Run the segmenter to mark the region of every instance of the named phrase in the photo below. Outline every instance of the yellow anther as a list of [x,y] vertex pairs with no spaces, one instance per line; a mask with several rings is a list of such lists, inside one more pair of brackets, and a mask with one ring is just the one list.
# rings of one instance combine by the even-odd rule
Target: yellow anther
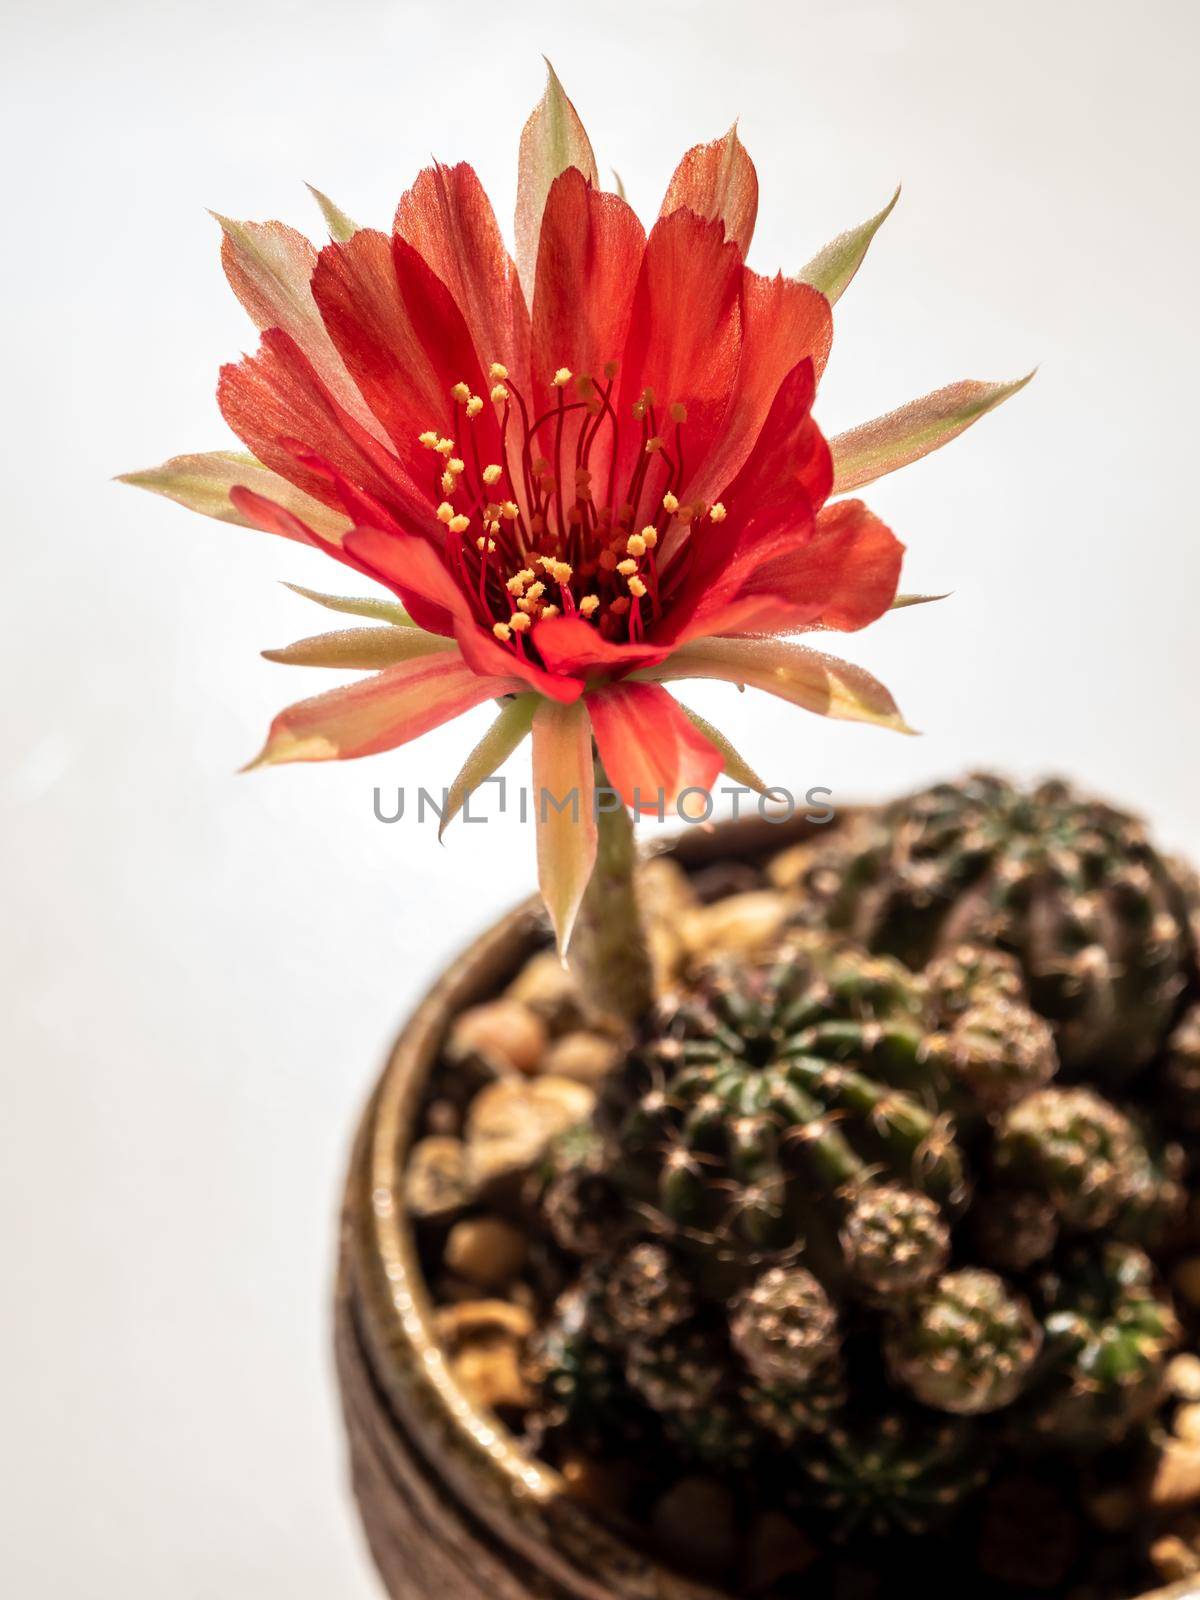
[[687,422],[687,412],[686,407],[678,402],[671,404],[670,413],[671,420],[677,424],[681,424]]
[[489,368],[489,375],[491,379],[498,382],[508,378],[508,370],[502,363],[496,362],[492,362]]
[[521,633],[527,631],[531,624],[530,619],[527,615],[521,612],[517,612],[512,615],[509,620],[509,626],[514,632]]
[[644,537],[640,534],[635,533],[630,535],[626,542],[626,550],[630,556],[639,557],[644,556],[647,546]]
[[483,482],[489,487],[495,484],[500,478],[502,474],[502,467],[498,464],[491,464],[483,469],[482,476]]
[[492,519],[488,519],[485,524],[487,533],[493,537],[499,533],[500,529],[500,524],[498,520]]
[[536,615],[538,610],[538,602],[534,599],[526,596],[517,601],[518,610],[527,615]]
[[452,454],[454,447],[454,441],[449,438],[443,437],[439,439],[434,447],[439,454],[448,457]]
[[634,420],[641,422],[645,417],[647,408],[644,401],[640,400],[633,403],[631,410]]
[[531,569],[527,568],[518,572],[506,582],[506,588],[511,594],[516,595],[523,593],[526,585],[534,580],[534,574]]
[[474,419],[483,410],[483,400],[478,395],[472,395],[467,403],[466,410],[466,416],[470,419]]
[[710,509],[709,516],[711,521],[718,523],[724,520],[727,514],[726,509],[721,502],[715,502]]
[[652,549],[656,547],[658,540],[658,533],[656,528],[652,524],[644,527],[640,536],[647,549]]
[[493,539],[480,536],[476,541],[476,547],[480,552],[489,554],[494,552],[496,547],[495,543]]
[[616,570],[623,576],[629,577],[636,573],[638,565],[637,561],[633,559],[625,559],[618,563]]
[[655,435],[649,438],[646,442],[645,449],[647,453],[654,454],[662,450],[663,446],[663,441],[659,436]]
[[465,470],[465,462],[459,458],[450,458],[447,463],[448,472],[458,475],[462,474]]
[[645,583],[638,576],[630,577],[628,586],[631,595],[639,599],[645,595],[647,591]]
[[452,533],[459,534],[466,532],[470,525],[470,518],[464,515],[460,514],[452,517],[448,525],[449,529]]
[[678,510],[679,506],[679,502],[676,496],[669,491],[663,497],[662,504],[665,511],[670,515],[674,515]]
[[449,496],[455,492],[457,485],[457,480],[453,474],[448,471],[442,474],[441,480],[441,487],[443,494]]
[[541,613],[540,620],[545,620],[560,614],[560,608],[556,605],[552,604],[548,604],[543,607]]
[[629,611],[631,603],[627,596],[618,596],[611,601],[610,606],[610,610],[614,615],[623,616]]
[[573,567],[567,562],[558,562],[553,569],[552,576],[562,586],[569,584],[573,576]]
[[498,622],[494,624],[492,629],[494,636],[502,642],[507,642],[511,640],[512,634],[512,630],[510,626],[502,622]]
[[439,436],[435,431],[427,430],[418,435],[418,442],[427,448],[432,449],[437,447]]
[[438,506],[436,514],[439,521],[447,524],[451,521],[455,514],[453,506],[448,501],[444,501]]
[[500,403],[507,401],[509,397],[509,392],[503,384],[497,384],[490,390],[490,397],[493,402]]
[[470,390],[468,385],[464,382],[460,381],[453,386],[450,391],[452,398],[457,402],[461,404],[466,404],[470,398]]
[[555,387],[564,388],[571,380],[573,376],[571,370],[564,366],[558,369],[553,376],[552,382]]
[[600,601],[598,596],[594,595],[588,595],[579,602],[579,611],[586,618],[590,618],[600,606]]
[[531,584],[526,591],[526,598],[533,601],[540,599],[545,592],[546,588],[545,583],[539,580]]
[[506,520],[515,521],[519,516],[519,508],[513,501],[504,501],[500,508],[502,517]]

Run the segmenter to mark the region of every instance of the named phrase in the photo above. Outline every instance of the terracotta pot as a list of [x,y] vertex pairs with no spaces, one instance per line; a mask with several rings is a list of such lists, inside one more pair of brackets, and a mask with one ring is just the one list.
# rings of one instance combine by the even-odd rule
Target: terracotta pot
[[[628,1544],[569,1495],[556,1471],[522,1452],[505,1428],[470,1402],[452,1378],[433,1331],[432,1309],[401,1200],[405,1162],[423,1092],[450,1023],[459,1010],[495,995],[546,938],[536,901],[530,900],[486,932],[439,978],[400,1035],[360,1126],[346,1188],[336,1300],[335,1348],[354,1491],[372,1555],[392,1600],[647,1600],[728,1600],[728,1593],[682,1577]],[[754,819],[681,835],[673,852],[685,865],[767,854],[815,830],[801,819],[775,826]],[[1180,1600],[1200,1596],[1200,1579],[1191,1579],[1142,1600]]]

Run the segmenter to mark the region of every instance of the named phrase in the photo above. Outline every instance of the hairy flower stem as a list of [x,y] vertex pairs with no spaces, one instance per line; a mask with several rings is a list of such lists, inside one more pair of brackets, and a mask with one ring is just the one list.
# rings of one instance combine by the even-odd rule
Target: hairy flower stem
[[[651,966],[635,884],[637,852],[633,823],[625,807],[619,804],[613,809],[602,809],[597,819],[598,835],[596,863],[580,908],[568,958],[585,1000],[598,1014],[630,1027],[647,1013],[653,997]],[[611,800],[613,791],[598,755],[595,759],[595,785],[598,793]]]

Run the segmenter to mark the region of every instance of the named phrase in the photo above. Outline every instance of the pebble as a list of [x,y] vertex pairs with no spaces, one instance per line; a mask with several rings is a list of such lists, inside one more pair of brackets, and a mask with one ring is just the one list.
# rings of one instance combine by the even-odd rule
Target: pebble
[[612,1072],[623,1058],[624,1052],[618,1041],[597,1033],[582,1030],[568,1033],[551,1045],[541,1064],[546,1073],[595,1087]]
[[506,990],[504,998],[521,1003],[539,1017],[553,1035],[580,1026],[585,1009],[573,976],[553,950],[543,950],[529,959]]
[[466,1010],[458,1016],[450,1030],[447,1052],[451,1059],[478,1056],[496,1069],[530,1074],[536,1071],[547,1042],[547,1030],[544,1022],[530,1007],[514,999],[502,998]]
[[407,1209],[412,1216],[424,1219],[446,1218],[470,1202],[472,1193],[466,1145],[459,1139],[444,1135],[431,1135],[417,1142],[409,1156],[405,1173],[405,1198]]
[[770,889],[736,895],[689,913],[680,926],[686,950],[692,955],[705,955],[712,951],[753,952],[772,942],[778,934],[789,912],[787,902],[781,894]]
[[443,1260],[448,1271],[481,1288],[499,1290],[521,1274],[528,1254],[528,1242],[525,1234],[512,1224],[498,1217],[483,1216],[461,1220],[452,1228],[446,1241]]
[[1191,1308],[1200,1310],[1200,1256],[1191,1256],[1179,1262],[1173,1271],[1171,1279],[1172,1285],[1179,1295]]
[[472,1101],[467,1114],[466,1137],[469,1170],[474,1183],[481,1186],[526,1174],[541,1158],[554,1138],[590,1115],[597,1098],[590,1087],[564,1077],[545,1075],[531,1079],[517,1078],[502,1079],[483,1088]]
[[1176,1438],[1193,1445],[1200,1445],[1200,1404],[1190,1403],[1179,1408],[1173,1420],[1172,1430]]
[[1200,1502],[1200,1446],[1169,1438],[1164,1444],[1150,1483],[1149,1504],[1154,1510],[1169,1510],[1182,1509]]
[[1200,1357],[1191,1353],[1181,1353],[1170,1360],[1165,1371],[1165,1387],[1168,1394],[1177,1399],[1186,1402],[1200,1402]]
[[1160,1577],[1169,1583],[1193,1576],[1200,1571],[1200,1553],[1184,1539],[1175,1534],[1165,1534],[1156,1539],[1152,1544],[1149,1552],[1151,1561]]
[[806,1571],[818,1559],[819,1551],[810,1538],[793,1522],[781,1513],[769,1511],[756,1516],[748,1534],[745,1553],[745,1590],[752,1594],[770,1588],[780,1580]]
[[734,1499],[729,1491],[716,1480],[690,1476],[679,1481],[658,1500],[652,1512],[651,1524],[655,1540],[664,1555],[677,1566],[708,1578],[731,1569],[737,1557],[738,1542]]
[[434,1325],[447,1349],[449,1367],[455,1379],[475,1404],[488,1409],[529,1407],[535,1399],[522,1370],[523,1347],[533,1330],[533,1318],[528,1311],[501,1300],[476,1300],[437,1309]]

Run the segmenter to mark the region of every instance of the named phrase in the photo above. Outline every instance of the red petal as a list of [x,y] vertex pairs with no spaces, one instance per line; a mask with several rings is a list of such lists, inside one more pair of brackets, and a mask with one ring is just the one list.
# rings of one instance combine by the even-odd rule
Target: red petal
[[591,671],[613,669],[629,671],[658,663],[668,653],[669,647],[648,642],[643,644],[609,642],[602,637],[596,627],[577,616],[563,616],[539,622],[534,633],[535,642],[544,661],[553,672],[586,674]]
[[277,328],[264,333],[258,354],[222,368],[218,388],[218,404],[227,423],[261,462],[325,504],[342,507],[327,478],[298,463],[294,450],[280,441],[297,440],[381,500],[428,520],[429,500],[419,495],[400,463],[338,405],[294,340]]
[[811,409],[815,394],[815,379],[811,358],[806,358],[793,367],[777,391],[768,416],[747,459],[736,478],[722,491],[731,519],[775,496],[783,486],[797,485],[813,508],[823,505],[832,488],[833,470],[829,446],[812,418]]
[[682,498],[707,502],[719,496],[746,462],[763,428],[782,383],[799,363],[810,359],[818,382],[827,360],[832,336],[832,314],[826,297],[808,285],[778,276],[768,279],[745,268],[740,287],[740,315],[742,334],[739,363],[715,450],[704,460],[693,458]]
[[904,548],[892,531],[859,500],[844,500],[825,507],[817,517],[817,538],[813,546],[814,553],[824,550],[828,569],[835,573],[831,599],[818,618],[822,626],[843,631],[858,630],[876,619],[892,606],[898,587]]
[[[654,392],[658,426],[673,446],[673,431],[667,413],[671,403],[683,403],[688,411],[683,440],[687,479],[698,475],[720,435],[741,354],[741,291],[744,268],[738,246],[724,240],[722,226],[681,209],[656,221],[647,240],[623,363],[618,411],[622,438],[618,478],[624,486],[642,452],[642,430],[630,421],[630,410],[648,385]],[[649,474],[647,499],[657,502],[664,482],[662,466],[655,466]]]
[[[568,168],[551,184],[542,222],[533,308],[532,356],[537,410],[558,403],[551,382],[553,374],[564,366],[577,375],[587,374],[602,384],[605,363],[620,359],[625,346],[645,242],[644,230],[630,207],[616,195],[597,191],[576,168]],[[611,428],[602,424],[590,462],[598,493],[603,493],[607,478]],[[564,460],[572,461],[582,413],[569,415],[563,439]],[[568,390],[566,399],[576,401],[577,394]]]
[[424,656],[394,666],[352,685],[333,690],[291,706],[274,719],[264,750],[252,765],[357,758],[399,746],[465,712],[484,700],[520,690],[520,684],[508,678],[479,678],[455,653]]
[[721,220],[727,237],[737,243],[744,257],[749,251],[758,209],[758,183],[754,165],[739,138],[735,126],[724,138],[692,148],[684,155],[669,184],[661,209],[664,217],[681,206],[708,220]]
[[508,673],[521,678],[526,685],[546,697],[563,704],[572,704],[584,693],[583,679],[547,670],[520,654],[515,648],[502,645],[488,629],[473,622],[459,625],[456,630],[456,638],[464,658],[476,672],[488,674]]
[[708,791],[722,768],[723,756],[698,730],[671,696],[658,685],[645,683],[618,683],[595,692],[586,699],[599,753],[609,781],[632,810],[644,812],[674,811],[681,792],[692,787]]
[[426,540],[400,530],[356,525],[344,538],[343,547],[371,577],[385,584],[398,595],[418,626],[435,633],[451,635],[461,623],[474,622],[470,603],[439,552]]
[[437,165],[422,172],[411,189],[400,199],[395,218],[395,231],[421,255],[451,293],[466,319],[482,371],[496,360],[507,366],[519,385],[527,384],[529,361],[529,317],[514,264],[504,244],[492,207],[474,169],[464,163],[449,167]]
[[[418,434],[431,429],[448,436],[461,435],[468,425],[455,426],[451,387],[464,380],[474,393],[487,392],[468,328],[448,289],[415,250],[401,238],[363,229],[344,244],[331,244],[321,251],[313,281],[313,292],[331,336],[367,402],[391,437],[399,457],[418,483],[430,469],[430,455],[418,442]],[[493,409],[489,404],[471,426],[487,459],[494,459],[499,440]]]
[[276,327],[293,339],[337,403],[369,431],[383,438],[330,340],[312,296],[311,280],[317,257],[316,248],[301,233],[279,222],[252,223],[219,218],[223,229],[222,264],[233,291],[260,332]]

